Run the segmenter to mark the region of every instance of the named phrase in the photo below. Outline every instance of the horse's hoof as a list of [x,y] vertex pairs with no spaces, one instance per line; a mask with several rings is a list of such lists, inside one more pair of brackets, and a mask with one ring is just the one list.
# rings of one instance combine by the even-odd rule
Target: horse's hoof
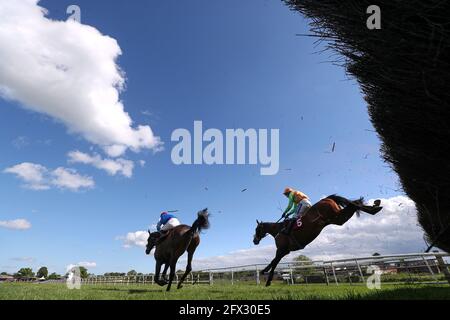
[[266,288],[267,287],[271,286],[271,282],[267,282],[266,284]]
[[159,286],[164,287],[166,284],[167,286],[167,282],[163,281],[156,281],[156,282]]
[[260,275],[263,276],[266,274],[266,271],[262,270],[261,272],[260,270]]
[[177,289],[179,290],[180,289],[184,287],[182,285],[178,285]]

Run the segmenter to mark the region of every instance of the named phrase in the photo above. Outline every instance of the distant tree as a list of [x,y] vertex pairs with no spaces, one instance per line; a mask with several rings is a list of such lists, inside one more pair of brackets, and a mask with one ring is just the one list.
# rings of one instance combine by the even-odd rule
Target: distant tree
[[381,256],[382,255],[377,252],[376,252],[371,256],[375,256],[373,257],[377,256]]
[[305,276],[314,274],[314,269],[312,260],[308,257],[304,255],[300,255],[294,258],[295,263],[296,262],[300,262],[301,264],[296,268],[298,272]]
[[73,271],[74,273],[74,268],[78,268],[79,270],[79,274],[82,279],[85,279],[89,277],[89,274],[87,268],[83,266],[77,266],[73,268],[63,276],[67,278]]
[[4,272],[0,273],[0,275],[6,276],[9,274],[7,272]]
[[31,268],[21,268],[16,274],[17,277],[22,278],[31,278],[35,276],[35,274],[32,270]]
[[88,277],[88,272],[87,268],[83,267],[84,266],[79,266],[80,273],[80,277],[83,279],[89,278]]
[[110,272],[106,273],[103,275],[106,277],[121,277],[126,276],[126,273]]
[[36,276],[39,278],[47,278],[48,276],[48,271],[47,267],[41,267],[37,272]]
[[128,272],[127,275],[128,276],[136,276],[137,275],[137,271],[133,270],[132,270]]
[[49,275],[48,278],[50,280],[58,280],[62,277],[61,276],[55,273],[53,273]]
[[294,261],[299,262],[304,262],[306,264],[312,264],[312,260],[308,257],[304,255],[300,255],[296,257],[295,256]]

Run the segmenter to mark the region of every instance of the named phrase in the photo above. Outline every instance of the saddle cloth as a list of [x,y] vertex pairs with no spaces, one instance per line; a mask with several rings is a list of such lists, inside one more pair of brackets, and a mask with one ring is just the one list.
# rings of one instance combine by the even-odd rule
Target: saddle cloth
[[295,222],[293,228],[293,230],[299,230],[302,226],[303,224],[302,219],[303,215],[299,217]]

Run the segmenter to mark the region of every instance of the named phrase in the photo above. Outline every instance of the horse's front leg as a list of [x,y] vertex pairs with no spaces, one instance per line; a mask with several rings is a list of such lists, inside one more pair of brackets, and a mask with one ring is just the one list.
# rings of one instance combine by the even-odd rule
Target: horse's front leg
[[174,259],[174,261],[171,261],[170,266],[170,270],[169,281],[168,286],[166,291],[170,291],[173,280],[175,276],[176,269],[176,265],[177,259]]
[[155,281],[158,285],[163,286],[167,284],[166,282],[160,280],[160,273],[162,265],[162,262],[157,260],[156,263],[155,277]]
[[267,267],[260,271],[261,276],[262,275],[265,275],[271,268],[272,267],[272,263],[270,263]]
[[167,272],[170,265],[167,263],[166,262],[162,275],[162,279],[167,285]]
[[276,257],[273,260],[270,265],[271,265],[271,269],[266,283],[266,287],[270,286],[274,275],[274,272],[278,264],[284,256],[286,256],[289,252],[289,250],[285,249],[277,249]]

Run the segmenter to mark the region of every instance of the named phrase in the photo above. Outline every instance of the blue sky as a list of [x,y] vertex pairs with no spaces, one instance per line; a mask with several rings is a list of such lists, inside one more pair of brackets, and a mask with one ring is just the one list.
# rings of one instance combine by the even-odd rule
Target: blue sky
[[[286,201],[281,194],[286,185],[298,188],[315,200],[334,192],[349,197],[390,198],[401,194],[395,174],[381,159],[379,153],[380,143],[369,121],[365,103],[356,82],[348,78],[343,69],[330,63],[331,53],[316,53],[324,48],[311,38],[295,35],[308,32],[307,21],[300,15],[290,11],[279,1],[151,1],[95,1],[76,1],[82,12],[82,22],[117,40],[122,52],[117,63],[126,75],[126,87],[119,97],[135,125],[148,125],[164,144],[164,151],[158,152],[143,148],[137,152],[127,150],[121,157],[134,162],[133,176],[113,175],[89,165],[68,162],[68,153],[74,150],[107,158],[101,147],[77,133],[71,133],[63,122],[25,107],[18,99],[0,99],[0,194],[0,222],[24,218],[33,225],[26,231],[0,227],[0,269],[12,272],[25,265],[36,267],[44,265],[62,274],[68,264],[84,261],[96,262],[91,271],[97,273],[135,269],[141,272],[152,272],[154,264],[141,247],[123,248],[121,237],[128,233],[146,229],[156,222],[160,211],[176,209],[182,222],[192,224],[197,210],[210,207],[212,228],[202,235],[202,243],[197,252],[198,257],[214,257],[250,247],[256,220],[277,220]],[[169,157],[174,144],[169,139],[176,128],[192,129],[194,120],[201,120],[206,128],[230,129],[237,128],[280,129],[280,172],[273,176],[260,176],[258,166],[175,166]],[[96,186],[75,191],[52,186],[47,190],[29,190],[18,177],[3,171],[21,163],[39,164],[51,170],[61,167],[73,169],[80,175],[91,178]],[[49,10],[48,19],[67,20],[66,8],[74,1],[44,0],[38,4]],[[329,153],[333,143],[337,143],[335,153]],[[416,246],[401,249],[415,251]],[[69,102],[62,99],[58,103],[63,105]],[[146,166],[137,165],[143,159]],[[263,244],[272,244],[268,238]]]

